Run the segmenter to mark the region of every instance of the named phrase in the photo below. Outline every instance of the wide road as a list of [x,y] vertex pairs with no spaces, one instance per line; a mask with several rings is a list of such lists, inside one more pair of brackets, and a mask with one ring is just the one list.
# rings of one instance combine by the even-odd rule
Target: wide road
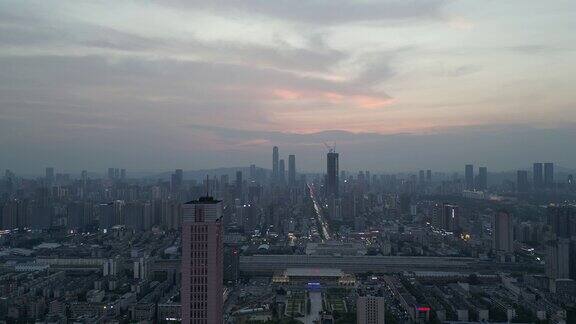
[[310,304],[311,302],[310,310],[310,314],[306,314],[304,321],[305,324],[311,324],[318,323],[320,315],[320,313],[322,310],[322,293],[319,291],[311,291],[309,295],[310,297]]
[[323,241],[330,240],[331,238],[329,228],[326,217],[324,217],[322,208],[318,202],[317,195],[316,195],[314,186],[312,184],[308,184],[309,192],[314,206],[315,212],[315,216],[317,223],[320,227]]

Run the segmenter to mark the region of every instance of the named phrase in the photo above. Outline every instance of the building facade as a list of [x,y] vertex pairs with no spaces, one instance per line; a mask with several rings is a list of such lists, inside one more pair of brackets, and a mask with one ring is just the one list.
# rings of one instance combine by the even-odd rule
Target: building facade
[[385,301],[384,297],[364,296],[360,296],[357,300],[357,324],[385,324]]
[[223,291],[223,274],[222,211],[222,202],[210,197],[202,197],[198,200],[185,203],[183,207],[182,243],[182,263],[181,267],[182,277],[181,291],[182,313],[182,323],[206,324],[217,323],[222,323]]
[[496,251],[508,253],[514,253],[513,240],[513,229],[512,218],[511,214],[505,211],[499,211],[495,213],[493,223],[493,249]]
[[326,188],[326,197],[334,196],[332,197],[338,197],[339,193],[339,182],[338,178],[339,170],[339,154],[331,150],[327,155],[327,165]]

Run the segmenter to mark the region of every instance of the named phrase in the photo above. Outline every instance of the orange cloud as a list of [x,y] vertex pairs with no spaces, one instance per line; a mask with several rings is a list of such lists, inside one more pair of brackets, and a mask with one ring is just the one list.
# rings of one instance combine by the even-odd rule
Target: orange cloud
[[355,96],[352,100],[355,104],[362,108],[370,109],[374,109],[384,107],[392,104],[396,101],[392,98],[385,98],[385,99],[377,97],[365,96]]
[[340,94],[332,92],[328,92],[324,93],[324,95],[325,98],[332,103],[341,103],[344,98],[344,96]]
[[325,101],[332,104],[346,104],[354,107],[370,109],[374,109],[384,107],[392,104],[396,101],[392,98],[364,95],[347,95],[335,92],[298,91],[286,89],[274,89],[272,92],[276,98],[283,100],[296,100],[307,99],[319,101]]
[[302,94],[295,91],[284,89],[277,89],[273,91],[273,92],[275,96],[283,100],[293,100],[298,99],[302,97]]

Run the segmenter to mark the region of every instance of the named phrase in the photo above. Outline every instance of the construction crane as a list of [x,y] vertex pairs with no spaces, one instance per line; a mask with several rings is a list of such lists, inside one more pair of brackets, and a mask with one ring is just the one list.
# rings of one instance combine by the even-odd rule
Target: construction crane
[[335,153],[336,145],[335,141],[333,144],[334,145],[330,145],[325,142],[324,141],[324,146],[328,149],[329,153]]

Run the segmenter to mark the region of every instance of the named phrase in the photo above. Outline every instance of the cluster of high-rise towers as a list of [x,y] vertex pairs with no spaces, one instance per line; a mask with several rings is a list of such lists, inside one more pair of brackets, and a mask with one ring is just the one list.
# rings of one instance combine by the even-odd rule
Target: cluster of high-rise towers
[[[529,180],[529,170],[516,170],[516,190],[519,192],[526,192],[530,190],[537,190],[550,189],[554,188],[554,163],[549,162],[546,163],[538,162],[533,163],[532,176],[532,181]],[[468,163],[465,167],[465,189],[470,190],[486,190],[488,186],[488,176],[487,167],[479,167],[477,176],[475,174],[474,169],[474,165]]]
[[487,188],[488,178],[487,167],[479,167],[477,177],[475,177],[474,172],[474,167],[471,163],[465,166],[465,188],[468,190],[486,190]]
[[277,146],[273,146],[272,172],[272,181],[277,184],[286,184],[286,183],[290,186],[294,186],[296,183],[296,162],[294,153],[288,156],[288,171],[286,176],[286,167],[284,159],[280,159],[279,150]]

